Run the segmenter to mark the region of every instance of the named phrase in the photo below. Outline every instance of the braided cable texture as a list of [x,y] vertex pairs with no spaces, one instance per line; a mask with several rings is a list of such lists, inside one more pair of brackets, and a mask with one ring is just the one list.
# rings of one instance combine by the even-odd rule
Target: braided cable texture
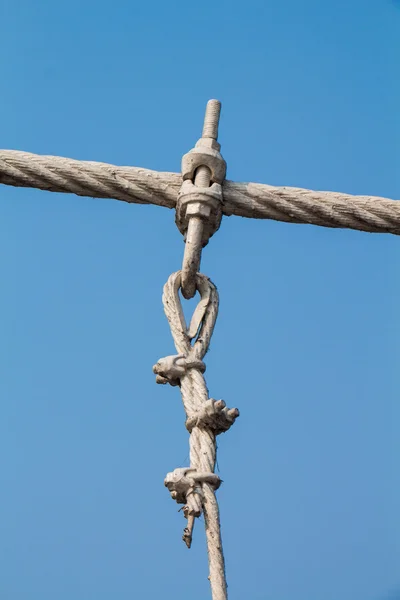
[[247,183],[239,183],[227,181],[223,185],[224,201],[223,213],[228,216],[233,215],[250,218],[264,219],[303,224],[310,224],[333,228],[347,228],[374,233],[385,233],[400,234],[400,202],[379,197],[363,196],[355,196],[333,192],[322,192],[290,187],[276,187],[263,184]]
[[[172,336],[178,353],[194,359],[202,360],[208,350],[218,312],[219,301],[217,289],[207,277],[201,274],[197,274],[197,287],[204,299],[199,305],[200,310],[203,314],[195,342],[191,345],[191,338],[188,334],[179,299],[178,292],[181,282],[181,271],[171,274],[164,287],[163,298],[164,310],[170,325]],[[203,482],[203,507],[206,531],[209,565],[209,578],[211,586],[213,600],[227,600],[227,590],[224,559],[220,528],[219,508],[213,487]],[[190,467],[200,472],[214,472],[216,460],[216,437],[213,431],[207,428],[194,426],[190,436]],[[183,403],[187,417],[193,417],[201,411],[202,405],[209,399],[208,391],[204,377],[201,371],[196,368],[190,368],[181,379],[180,386]]]
[[[0,183],[17,187],[27,187],[99,198],[112,198],[130,203],[153,204],[169,208],[175,208],[178,194],[182,184],[181,175],[177,173],[161,172],[133,167],[122,167],[96,162],[88,162],[59,157],[37,155],[21,151],[0,150]],[[357,196],[333,192],[322,192],[290,187],[276,187],[263,184],[223,181],[223,214],[227,216],[235,215],[247,218],[268,219],[285,222],[309,224],[333,228],[347,228],[375,233],[388,233],[400,235],[400,202],[379,197]]]
[[[131,203],[148,204],[154,204],[170,208],[174,208],[176,204],[176,199],[181,183],[181,177],[177,174],[171,178],[171,174],[132,167],[121,167],[103,163],[76,160],[62,157],[44,156],[18,151],[0,150],[0,183],[17,187],[28,187],[55,192],[66,193],[99,198],[111,198]],[[176,185],[169,186],[176,181]]]

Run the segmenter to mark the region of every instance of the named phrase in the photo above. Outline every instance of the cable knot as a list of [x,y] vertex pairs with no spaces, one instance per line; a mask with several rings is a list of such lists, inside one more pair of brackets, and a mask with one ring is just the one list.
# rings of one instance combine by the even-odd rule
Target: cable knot
[[226,403],[222,400],[209,399],[208,401],[203,404],[200,410],[186,420],[186,427],[190,434],[195,426],[204,429],[210,429],[216,435],[218,435],[229,430],[239,415],[239,410],[236,408],[230,409],[226,407]]
[[194,522],[194,519],[201,516],[203,504],[203,495],[202,484],[207,484],[211,486],[214,491],[220,487],[221,483],[219,476],[211,472],[199,472],[195,469],[191,468],[178,468],[167,474],[164,483],[170,492],[172,498],[179,504],[184,504],[183,510],[185,518],[188,520],[188,525],[184,530],[183,539],[189,549],[191,545]]
[[[184,504],[188,502],[188,498],[194,494],[201,498],[203,494],[201,487],[203,483],[210,485],[215,491],[219,488],[222,482],[217,474],[210,472],[198,472],[195,468],[185,467],[183,468],[178,468],[166,475],[164,483],[170,492],[172,498],[179,504]],[[197,517],[201,515],[201,503],[197,505],[197,499],[192,505],[190,513]]]
[[206,371],[206,364],[201,360],[184,356],[183,354],[178,354],[180,355],[169,356],[160,359],[153,367],[153,371],[156,375],[156,383],[161,384],[169,384],[172,386],[179,386],[182,378],[186,374],[189,369],[196,369],[203,373]]

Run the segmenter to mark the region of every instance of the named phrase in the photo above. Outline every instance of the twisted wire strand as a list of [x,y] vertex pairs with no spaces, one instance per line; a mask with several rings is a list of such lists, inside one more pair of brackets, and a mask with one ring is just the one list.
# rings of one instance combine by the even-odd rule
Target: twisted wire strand
[[[164,287],[163,296],[164,310],[170,326],[176,349],[181,354],[202,360],[207,352],[213,332],[218,312],[219,299],[216,287],[207,277],[201,274],[197,274],[197,286],[200,292],[208,291],[207,301],[197,337],[193,345],[189,337],[179,298],[178,291],[181,284],[181,272],[179,271],[170,276]],[[213,600],[227,600],[227,589],[224,558],[222,545],[218,502],[213,487],[204,482],[203,487],[203,507],[207,542],[209,565],[209,577]],[[209,429],[195,426],[190,435],[190,467],[200,472],[214,472],[216,461],[216,435]],[[187,417],[193,416],[201,410],[202,404],[208,401],[209,395],[204,376],[197,368],[190,368],[182,378],[180,384],[182,399]]]
[[233,215],[249,218],[264,219],[303,224],[310,224],[333,228],[346,228],[375,233],[390,233],[400,235],[400,202],[379,197],[367,196],[356,196],[334,192],[322,192],[290,187],[276,187],[263,184],[247,183],[239,183],[227,181],[223,185],[224,203],[223,213],[228,216]]
[[[151,204],[174,209],[182,180],[179,173],[160,172],[134,167],[122,167],[96,162],[88,162],[59,157],[37,155],[21,151],[0,150],[0,183],[17,187],[27,187],[99,198],[112,198],[130,203]],[[285,222],[309,224],[333,228],[346,228],[375,233],[388,233],[400,235],[400,201],[368,196],[356,196],[333,192],[322,192],[290,187],[276,187],[264,184],[223,181],[223,214],[227,216],[235,215],[247,218],[268,219]]]
[[[135,167],[121,167],[98,162],[80,161],[68,158],[49,156],[42,156],[20,151],[0,150],[0,183],[17,187],[27,187],[62,193],[71,193],[81,196],[86,196],[100,198],[111,198],[131,203],[148,204],[154,204],[174,209],[181,179],[178,173],[175,178],[163,173]],[[173,185],[176,178],[177,184]]]

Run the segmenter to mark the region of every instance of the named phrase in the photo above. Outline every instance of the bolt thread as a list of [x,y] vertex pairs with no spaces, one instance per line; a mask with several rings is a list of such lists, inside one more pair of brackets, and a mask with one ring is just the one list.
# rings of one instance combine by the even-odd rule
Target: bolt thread
[[207,188],[211,185],[210,184],[211,173],[209,168],[205,166],[202,166],[197,169],[196,168],[194,183],[197,187]]
[[220,101],[212,99],[208,101],[206,109],[203,130],[202,137],[217,140],[218,136],[218,129],[221,107]]

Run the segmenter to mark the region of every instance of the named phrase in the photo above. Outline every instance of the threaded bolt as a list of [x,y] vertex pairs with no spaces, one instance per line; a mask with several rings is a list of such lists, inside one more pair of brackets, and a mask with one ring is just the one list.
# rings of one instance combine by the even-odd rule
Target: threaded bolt
[[214,99],[208,101],[206,109],[203,130],[202,137],[217,140],[218,136],[218,129],[221,107],[221,102]]

